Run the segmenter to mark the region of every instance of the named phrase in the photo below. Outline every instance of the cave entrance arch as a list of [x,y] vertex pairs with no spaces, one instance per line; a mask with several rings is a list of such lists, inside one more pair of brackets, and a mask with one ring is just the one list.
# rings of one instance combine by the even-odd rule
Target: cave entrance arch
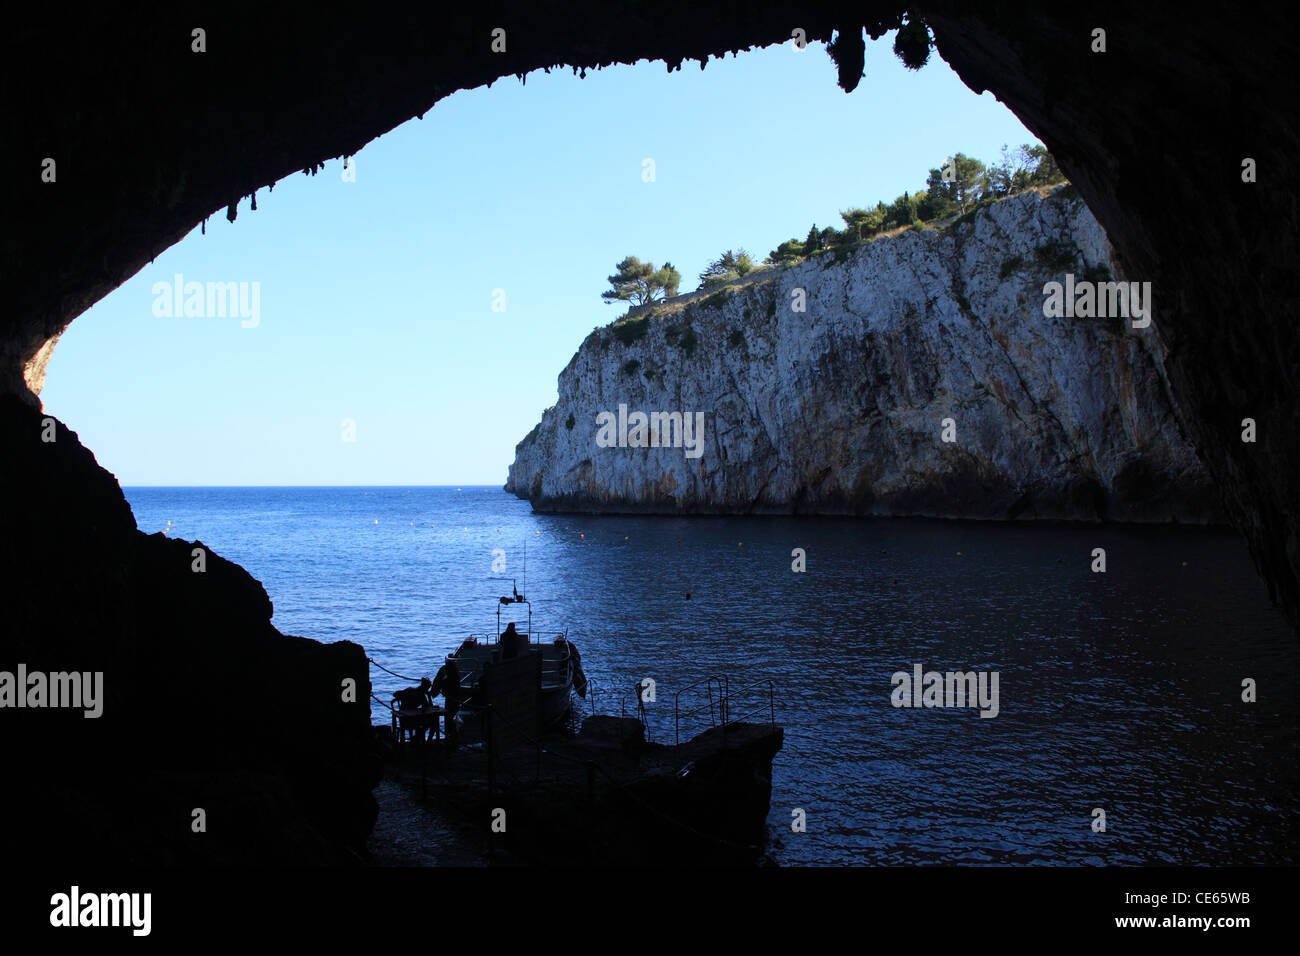
[[[273,632],[269,613],[238,568],[212,561],[208,571],[223,600],[197,592],[167,570],[177,556],[142,544],[117,484],[73,440],[42,450],[37,399],[28,388],[66,324],[202,221],[285,176],[349,154],[453,92],[559,63],[589,68],[645,58],[674,63],[787,40],[797,26],[812,40],[883,34],[902,22],[904,4],[839,2],[720,4],[659,0],[652,4],[483,4],[472,10],[352,11],[346,18],[208,11],[201,26],[163,3],[137,9],[130,23],[96,10],[69,21],[59,8],[25,11],[1,39],[12,98],[3,167],[4,243],[6,310],[0,321],[1,489],[7,497],[0,575],[6,582],[10,642],[31,663],[54,654],[48,634],[78,635],[75,667],[131,663],[133,680],[112,689],[106,714],[127,712],[168,683],[161,624],[246,633],[272,671],[364,676],[364,652],[354,646],[307,647]],[[1160,326],[1170,348],[1170,381],[1201,452],[1274,597],[1295,622],[1300,596],[1300,454],[1291,437],[1300,379],[1300,325],[1294,322],[1297,204],[1285,171],[1300,148],[1287,76],[1296,59],[1294,33],[1285,8],[1255,10],[1239,24],[1203,7],[1177,13],[1133,3],[1097,10],[1013,3],[972,11],[953,0],[922,5],[938,51],[972,89],[993,91],[1052,152],[1100,221],[1134,276],[1150,280],[1171,310]],[[110,819],[146,793],[113,762],[123,738],[86,737],[59,762],[124,786],[119,804],[73,777],[38,774],[13,819],[24,819],[18,848],[50,859],[88,846],[66,822],[95,811]],[[320,702],[319,750],[265,756],[310,797],[303,809],[319,831],[362,842],[370,824],[359,727]],[[270,692],[233,670],[208,670],[212,683],[241,689],[223,702],[223,724],[204,726],[214,753],[233,758],[257,740],[257,726],[239,716]],[[16,742],[8,755],[15,766],[55,769],[41,739]],[[856,42],[842,46],[845,85],[854,81]],[[58,157],[59,188],[41,180],[43,162]],[[1258,443],[1239,441],[1244,416],[1257,421]],[[505,26],[507,51],[491,52],[491,30]],[[73,585],[80,601],[62,601],[51,580]],[[192,51],[194,29],[206,31],[204,59]],[[194,768],[152,766],[172,780]],[[1106,51],[1092,50],[1096,29],[1106,30]]]
[[[0,387],[30,403],[25,377],[37,378],[52,341],[73,318],[204,219],[292,172],[348,154],[455,90],[561,63],[587,68],[645,58],[675,62],[789,40],[793,29],[806,29],[808,40],[837,40],[841,84],[851,90],[860,71],[861,29],[876,37],[903,23],[907,6],[896,3],[715,6],[671,2],[613,10],[544,3],[518,9],[505,5],[458,14],[365,12],[334,24],[260,15],[251,30],[238,14],[214,13],[201,29],[169,9],[125,25],[101,13],[68,29],[49,12],[34,12],[7,36],[6,67],[14,77],[57,76],[17,109],[9,132],[22,147],[4,153],[8,212],[28,229],[5,237],[10,296],[0,356]],[[1295,622],[1300,598],[1300,456],[1288,428],[1300,389],[1300,334],[1292,320],[1297,203],[1280,171],[1297,151],[1294,107],[1276,80],[1294,59],[1294,40],[1280,10],[1258,12],[1251,30],[1229,30],[1209,11],[1181,11],[1178,18],[1128,5],[1099,12],[1015,4],[977,12],[943,0],[921,8],[940,53],[973,90],[992,90],[1054,154],[1106,230],[1133,276],[1151,280],[1169,309],[1161,328],[1170,348],[1169,379],[1198,446],[1275,599]],[[63,158],[61,186],[52,192],[33,173],[52,152]],[[1257,443],[1240,442],[1244,417],[1257,421]],[[206,53],[193,52],[195,29],[205,30]],[[491,50],[495,29],[505,30],[505,49]]]

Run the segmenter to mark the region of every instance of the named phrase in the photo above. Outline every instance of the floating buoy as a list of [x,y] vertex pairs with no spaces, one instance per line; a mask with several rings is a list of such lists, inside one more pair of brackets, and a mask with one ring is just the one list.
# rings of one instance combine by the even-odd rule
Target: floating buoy
[[535,535],[540,535],[540,530],[536,530],[538,531],[535,531]]
[[469,530],[468,529],[467,526],[463,527],[464,532],[465,531]]
[[376,525],[379,523],[377,519],[375,519],[373,523]]
[[585,538],[585,534],[580,533],[580,538],[586,539]]

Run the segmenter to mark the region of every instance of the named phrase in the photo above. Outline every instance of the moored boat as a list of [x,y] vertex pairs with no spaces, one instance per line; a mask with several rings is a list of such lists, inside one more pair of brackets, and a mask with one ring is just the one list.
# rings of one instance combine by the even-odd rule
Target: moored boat
[[[571,715],[573,690],[585,697],[587,684],[577,646],[570,640],[567,629],[555,631],[533,628],[531,603],[515,589],[513,596],[502,596],[497,603],[497,633],[469,635],[447,660],[454,661],[460,676],[461,696],[466,705],[461,712],[463,740],[471,741],[485,734],[484,716],[489,703],[495,732],[521,738],[563,727]],[[523,605],[528,610],[523,620],[502,620],[502,609]]]

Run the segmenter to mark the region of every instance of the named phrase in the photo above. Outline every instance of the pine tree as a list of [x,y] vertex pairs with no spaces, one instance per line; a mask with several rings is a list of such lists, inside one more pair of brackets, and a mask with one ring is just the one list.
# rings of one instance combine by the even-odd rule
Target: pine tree
[[675,295],[681,278],[680,273],[668,262],[659,270],[651,262],[642,263],[636,256],[627,256],[616,265],[616,274],[607,277],[612,287],[601,295],[608,304],[617,301],[629,301],[635,306],[645,305],[663,295]]

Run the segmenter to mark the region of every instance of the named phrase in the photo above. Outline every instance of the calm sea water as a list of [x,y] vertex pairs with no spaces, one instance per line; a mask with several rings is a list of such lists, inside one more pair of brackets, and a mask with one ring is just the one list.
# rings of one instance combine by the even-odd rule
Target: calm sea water
[[[672,742],[674,694],[694,681],[725,673],[733,686],[771,679],[786,745],[775,761],[769,851],[783,865],[971,863],[1154,864],[1296,863],[1298,663],[1296,639],[1273,608],[1239,537],[1223,531],[897,520],[544,516],[497,488],[127,488],[140,529],[200,541],[248,569],[268,589],[280,630],[325,641],[352,640],[399,674],[426,675],[470,632],[496,632],[496,599],[516,584],[533,601],[534,627],[567,630],[579,646],[602,712],[619,712],[636,680],[654,678],[657,700],[648,706],[653,738]],[[1000,714],[983,720],[975,709],[900,709],[890,705],[891,674],[919,663],[927,670],[997,670]],[[1108,571],[1091,573],[1091,551],[1105,547]],[[1258,702],[1241,702],[1242,679],[1258,682]],[[373,670],[376,688],[390,690],[404,683]],[[791,832],[793,809],[805,811],[808,832]],[[807,554],[806,573],[791,572],[794,547]],[[1106,832],[1090,828],[1097,806],[1106,810]]]

